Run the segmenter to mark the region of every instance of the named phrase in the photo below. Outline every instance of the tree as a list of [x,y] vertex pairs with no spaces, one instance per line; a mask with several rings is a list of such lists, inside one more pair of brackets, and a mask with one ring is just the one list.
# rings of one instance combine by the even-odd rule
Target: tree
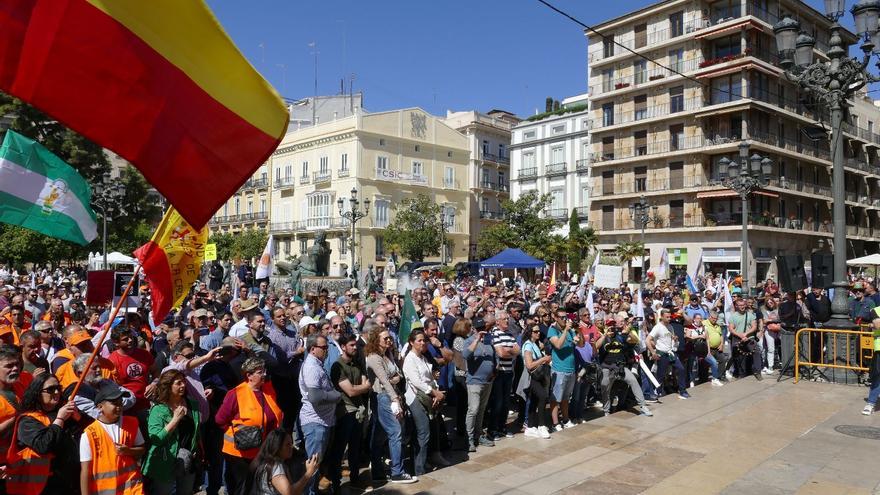
[[208,243],[216,244],[217,248],[217,254],[218,260],[228,261],[232,261],[234,257],[233,254],[233,246],[236,238],[230,233],[215,233],[209,237]]
[[537,192],[530,191],[514,201],[504,199],[501,206],[505,216],[505,220],[481,232],[478,242],[478,256],[484,259],[492,256],[506,248],[512,247],[522,249],[529,254],[540,258],[539,253],[543,253],[547,238],[557,226],[557,222],[551,218],[545,218],[541,214],[552,201],[549,195],[539,196]]
[[255,229],[248,229],[234,235],[234,240],[231,249],[232,257],[244,260],[248,260],[260,257],[266,245],[269,236],[265,230]]
[[616,247],[615,251],[621,263],[626,263],[626,280],[630,280],[631,268],[631,264],[632,260],[638,257],[641,257],[644,252],[644,246],[641,242],[633,241],[625,241],[619,243]]
[[548,263],[552,263],[557,262],[562,263],[569,255],[568,241],[563,235],[553,234],[546,237],[541,245],[534,252],[533,256],[541,259]]
[[383,235],[384,240],[389,247],[411,261],[423,261],[425,257],[439,255],[441,247],[445,240],[441,220],[441,208],[429,197],[422,193],[416,196],[403,199],[399,204],[394,207],[395,213],[394,219],[386,228]]
[[579,272],[581,267],[582,253],[577,243],[581,233],[580,224],[577,214],[576,208],[573,208],[570,215],[569,222],[568,253],[568,269],[569,273]]

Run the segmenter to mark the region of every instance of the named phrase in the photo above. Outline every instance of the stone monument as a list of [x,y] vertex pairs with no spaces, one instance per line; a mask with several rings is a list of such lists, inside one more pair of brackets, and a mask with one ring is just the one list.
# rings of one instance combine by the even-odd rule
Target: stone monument
[[314,242],[306,251],[297,258],[292,260],[288,266],[280,266],[288,275],[287,283],[297,296],[302,296],[309,293],[318,294],[323,289],[340,294],[352,287],[351,279],[340,277],[329,277],[330,255],[332,251],[326,238],[326,233],[323,229],[315,232]]

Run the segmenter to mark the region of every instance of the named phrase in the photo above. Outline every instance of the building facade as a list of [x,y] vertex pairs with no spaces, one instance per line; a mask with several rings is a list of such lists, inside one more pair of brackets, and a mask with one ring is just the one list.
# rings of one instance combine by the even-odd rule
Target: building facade
[[383,240],[382,233],[394,217],[395,209],[402,199],[424,193],[440,205],[450,244],[447,259],[450,264],[468,259],[470,202],[467,188],[469,155],[467,138],[438,118],[416,108],[378,113],[357,112],[352,116],[305,128],[288,134],[267,164],[270,177],[271,204],[269,230],[275,240],[278,259],[285,260],[303,253],[311,245],[317,231],[325,230],[331,248],[330,275],[346,273],[350,265],[349,240],[351,226],[339,216],[337,200],[342,198],[347,212],[352,189],[356,189],[361,209],[366,198],[371,200],[369,216],[356,223],[356,261],[364,268],[372,264],[378,272],[384,269],[390,252]]
[[[774,162],[769,185],[753,194],[749,202],[749,281],[756,281],[775,274],[775,257],[780,254],[802,254],[808,261],[810,253],[830,246],[834,228],[846,228],[849,256],[877,252],[880,233],[880,137],[875,127],[880,115],[870,99],[859,97],[853,103],[850,121],[844,127],[846,154],[847,225],[832,226],[830,145],[825,132],[815,142],[805,130],[814,129],[823,117],[784,76],[779,67],[772,27],[784,13],[797,15],[803,29],[816,38],[816,58],[826,58],[830,21],[803,2],[792,0],[665,0],[595,26],[600,35],[588,32],[589,85],[592,121],[592,199],[588,214],[589,222],[599,234],[600,249],[611,250],[620,242],[639,240],[639,233],[627,208],[642,196],[659,210],[647,228],[646,243],[651,265],[655,267],[666,249],[673,271],[695,273],[701,260],[706,270],[739,273],[742,211],[740,197],[721,185],[718,162],[725,157],[738,161],[738,145],[745,140],[749,145],[749,153],[768,157]],[[665,65],[661,68],[640,55]]]
[[585,225],[591,199],[590,181],[592,152],[591,141],[592,118],[589,111],[588,95],[584,94],[564,99],[560,111],[540,114],[523,121],[512,129],[511,166],[514,179],[512,183],[511,196],[514,200],[535,190],[540,195],[550,194],[551,202],[544,213],[560,222],[560,232],[567,232],[569,217],[573,209]]
[[486,114],[473,111],[454,112],[448,111],[445,121],[450,126],[467,136],[470,156],[467,178],[467,187],[470,192],[469,245],[469,258],[473,260],[477,259],[476,248],[480,233],[485,228],[503,219],[501,206],[502,201],[510,198],[510,153],[511,129],[522,120],[510,113],[502,110],[492,110]]

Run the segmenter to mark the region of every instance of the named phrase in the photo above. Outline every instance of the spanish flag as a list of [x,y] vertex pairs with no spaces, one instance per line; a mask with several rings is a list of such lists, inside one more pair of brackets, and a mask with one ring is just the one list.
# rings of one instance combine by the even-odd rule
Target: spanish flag
[[172,206],[165,214],[151,240],[139,248],[134,253],[147,277],[151,293],[153,322],[161,322],[172,308],[179,307],[198,277],[203,262],[208,235],[208,228],[193,229]]
[[0,89],[28,102],[79,133],[128,160],[175,206],[191,225],[202,227],[226,200],[240,187],[276,148],[284,134],[290,118],[276,91],[258,74],[237,49],[202,0],[2,0],[0,10]]

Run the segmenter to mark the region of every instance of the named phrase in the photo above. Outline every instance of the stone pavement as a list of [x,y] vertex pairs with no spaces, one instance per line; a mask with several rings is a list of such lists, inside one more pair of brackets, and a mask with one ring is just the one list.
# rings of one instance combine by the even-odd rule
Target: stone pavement
[[[652,408],[656,415],[650,419],[622,411],[555,434],[550,440],[517,437],[497,441],[495,448],[481,448],[458,464],[429,473],[414,485],[388,485],[376,489],[376,493],[415,494],[618,494],[764,494],[880,494],[880,412],[870,417],[860,415],[868,388],[787,380],[777,383],[774,376],[760,382],[750,377],[716,388],[707,384],[692,389],[690,401],[671,396]],[[874,435],[874,439],[850,437],[835,430],[838,425],[852,425]]]

